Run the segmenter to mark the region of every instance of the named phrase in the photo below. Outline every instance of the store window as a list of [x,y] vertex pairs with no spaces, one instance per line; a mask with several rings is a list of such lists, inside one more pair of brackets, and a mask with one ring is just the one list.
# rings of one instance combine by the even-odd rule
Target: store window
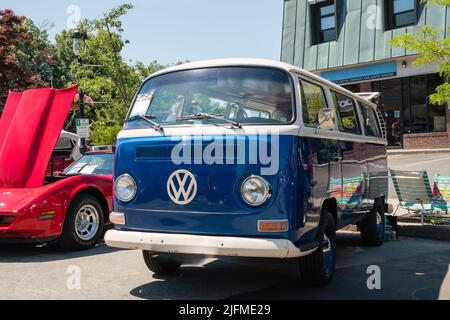
[[[446,116],[445,105],[434,105],[428,100],[429,123],[430,131],[439,132],[446,131]],[[444,81],[442,77],[437,74],[427,75],[427,94],[428,96],[432,94],[436,91],[437,86],[441,85]]]
[[312,34],[313,44],[318,44],[333,41],[337,39],[337,31],[336,10],[335,1],[324,1],[310,6],[311,11],[312,29]]
[[386,13],[386,29],[393,29],[417,24],[418,14],[419,0],[385,0]]
[[410,95],[411,117],[411,132],[416,133],[429,132],[428,123],[428,116],[427,95],[425,79],[425,76],[410,77]]
[[401,131],[404,133],[410,133],[411,121],[410,96],[409,78],[403,78],[399,80],[401,84],[401,109],[403,121],[403,128],[405,128]]

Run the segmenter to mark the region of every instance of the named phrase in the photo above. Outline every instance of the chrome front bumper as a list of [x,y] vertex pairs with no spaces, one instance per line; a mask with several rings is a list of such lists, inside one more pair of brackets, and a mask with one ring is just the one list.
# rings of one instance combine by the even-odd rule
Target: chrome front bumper
[[274,239],[231,237],[178,234],[173,234],[129,231],[113,230],[109,230],[105,235],[105,241],[108,246],[127,249],[139,249],[162,253],[170,253],[191,254],[211,256],[226,256],[249,257],[274,258],[291,258],[305,256],[315,251],[318,247],[309,245],[307,249],[298,249],[291,241],[284,239]]

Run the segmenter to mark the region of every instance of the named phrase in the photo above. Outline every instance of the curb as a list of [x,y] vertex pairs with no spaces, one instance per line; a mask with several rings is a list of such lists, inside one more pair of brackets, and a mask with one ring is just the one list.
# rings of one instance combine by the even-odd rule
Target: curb
[[450,153],[450,149],[448,148],[444,148],[446,149],[388,149],[387,152],[388,155],[394,155],[423,154],[428,154],[433,153],[431,154],[440,153]]
[[430,225],[425,225],[408,223],[404,223],[398,222],[398,235],[401,236],[421,238],[436,240],[446,241],[450,241],[450,226]]

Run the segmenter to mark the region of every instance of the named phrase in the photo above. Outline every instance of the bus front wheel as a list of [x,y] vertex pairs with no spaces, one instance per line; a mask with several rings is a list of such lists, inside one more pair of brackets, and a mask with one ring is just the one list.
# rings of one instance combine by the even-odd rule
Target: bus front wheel
[[336,247],[336,228],[334,219],[331,213],[327,211],[324,211],[319,228],[316,238],[319,243],[318,249],[306,256],[300,258],[299,262],[300,280],[303,283],[321,286],[328,284],[332,279],[335,269]]
[[143,257],[146,265],[148,269],[157,275],[171,275],[177,273],[180,267],[181,267],[181,263],[177,261],[171,259],[154,253],[143,249]]

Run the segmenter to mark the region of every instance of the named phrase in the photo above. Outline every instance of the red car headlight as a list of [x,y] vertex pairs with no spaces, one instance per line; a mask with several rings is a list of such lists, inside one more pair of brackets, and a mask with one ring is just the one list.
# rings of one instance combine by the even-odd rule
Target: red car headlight
[[14,220],[15,216],[0,216],[0,226],[6,226],[11,225]]

